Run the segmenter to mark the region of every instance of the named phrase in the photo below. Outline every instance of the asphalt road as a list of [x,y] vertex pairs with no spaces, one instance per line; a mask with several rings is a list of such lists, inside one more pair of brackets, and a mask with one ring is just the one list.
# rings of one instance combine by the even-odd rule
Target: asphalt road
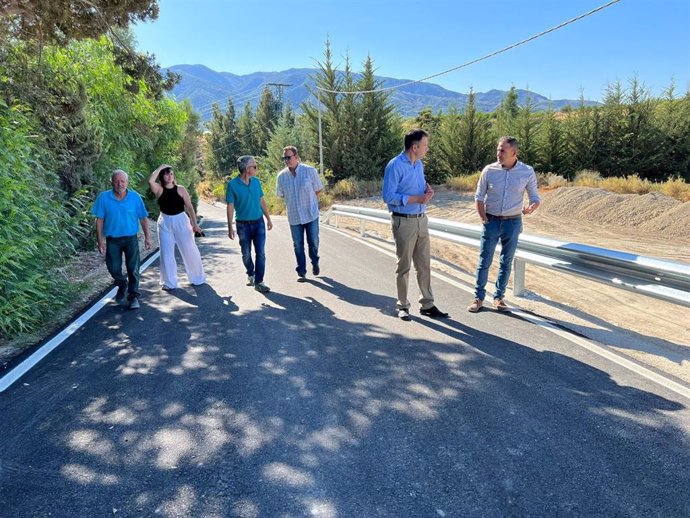
[[[322,275],[297,284],[288,223],[279,217],[268,237],[266,282],[273,290],[265,296],[246,286],[238,243],[227,240],[223,208],[203,207],[206,237],[200,241],[209,283],[199,288],[186,285],[171,293],[159,290],[157,264],[143,274],[142,309],[128,312],[111,303],[9,389],[0,394],[0,517],[274,517],[629,516],[690,517],[690,401],[671,391],[544,328],[516,317],[488,310],[473,316],[465,311],[468,292],[435,278],[433,286],[438,306],[452,317],[438,322],[419,315],[415,307],[411,323],[394,317],[394,258],[338,232],[321,227]],[[412,279],[411,301],[418,296]]]

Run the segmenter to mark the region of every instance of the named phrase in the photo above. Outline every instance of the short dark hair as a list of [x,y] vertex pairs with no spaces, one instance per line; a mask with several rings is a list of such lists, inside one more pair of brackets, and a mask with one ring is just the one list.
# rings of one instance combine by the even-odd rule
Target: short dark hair
[[498,141],[499,145],[502,141],[517,151],[519,150],[519,146],[517,138],[512,136],[502,136]]
[[429,136],[428,132],[422,129],[418,128],[414,128],[407,133],[404,138],[404,147],[405,151],[409,150],[414,144],[419,142],[425,137]]

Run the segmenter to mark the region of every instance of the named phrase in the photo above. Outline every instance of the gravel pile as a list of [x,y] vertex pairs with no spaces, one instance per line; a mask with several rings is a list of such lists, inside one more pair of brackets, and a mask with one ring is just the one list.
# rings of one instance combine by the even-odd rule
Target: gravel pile
[[578,221],[591,221],[628,227],[637,228],[645,232],[656,233],[663,238],[690,238],[690,202],[683,203],[657,192],[642,195],[632,194],[617,194],[603,189],[583,187],[562,187],[544,196],[540,211],[551,215],[568,217]]

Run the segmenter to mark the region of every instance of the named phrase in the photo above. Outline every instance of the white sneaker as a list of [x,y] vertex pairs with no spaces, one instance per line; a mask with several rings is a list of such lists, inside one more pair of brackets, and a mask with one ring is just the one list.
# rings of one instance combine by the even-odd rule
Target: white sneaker
[[248,276],[246,286],[254,286],[255,282],[255,277],[253,276]]

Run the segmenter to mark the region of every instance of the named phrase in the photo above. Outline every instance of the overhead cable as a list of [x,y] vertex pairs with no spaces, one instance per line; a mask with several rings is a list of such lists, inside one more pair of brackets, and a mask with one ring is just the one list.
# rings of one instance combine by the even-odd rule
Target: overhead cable
[[575,22],[605,9],[622,0],[613,0],[603,5],[592,10],[539,33],[521,41],[481,57],[452,68],[421,79],[407,82],[399,85],[371,90],[347,91],[339,91],[326,89],[316,86],[317,89],[323,92],[334,94],[363,94],[394,90],[406,86],[426,81],[455,71],[505,52],[534,40],[540,37],[555,31]]

